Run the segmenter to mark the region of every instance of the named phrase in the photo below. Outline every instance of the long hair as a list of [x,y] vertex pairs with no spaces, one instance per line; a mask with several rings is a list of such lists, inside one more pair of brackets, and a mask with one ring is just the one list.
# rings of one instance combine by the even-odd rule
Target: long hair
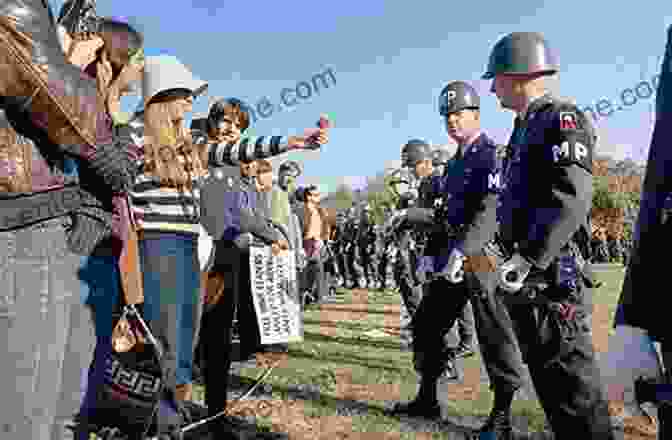
[[206,173],[198,146],[194,145],[189,131],[178,123],[177,125],[172,119],[171,105],[173,101],[164,101],[160,102],[149,103],[145,110],[145,172],[150,175],[159,179],[161,186],[176,188],[180,190],[192,190],[192,182],[195,177],[201,177]]
[[[104,18],[100,20],[100,28],[97,35],[103,40],[104,44],[99,50],[97,56],[97,62],[93,64],[98,85],[98,89],[106,95],[110,86],[119,76],[125,66],[131,63],[133,57],[137,56],[138,52],[142,50],[144,37],[140,32],[129,24],[110,18]],[[113,72],[112,78],[106,79],[101,76],[102,69],[97,66],[101,61],[101,56],[103,51],[105,51],[112,66]]]

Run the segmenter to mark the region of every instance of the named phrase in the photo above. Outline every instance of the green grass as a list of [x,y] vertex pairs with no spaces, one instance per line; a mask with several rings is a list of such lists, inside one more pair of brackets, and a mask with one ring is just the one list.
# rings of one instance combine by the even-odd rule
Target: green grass
[[[385,326],[399,326],[399,319],[385,310],[385,306],[399,304],[400,298],[395,294],[370,293],[367,307],[369,314],[355,314],[356,320],[328,319],[328,313],[318,310],[307,311],[304,316],[305,340],[301,343],[291,344],[288,361],[276,369],[267,381],[273,388],[274,397],[285,400],[299,384],[310,384],[318,387],[320,393],[304,400],[306,414],[312,417],[337,415],[337,407],[344,404],[343,385],[339,391],[339,374],[347,373],[347,381],[355,386],[376,389],[398,387],[399,393],[387,393],[382,397],[373,392],[365,399],[349,404],[357,409],[352,416],[352,429],[356,432],[401,432],[401,439],[416,438],[413,432],[405,433],[400,419],[387,416],[384,412],[385,404],[391,400],[408,400],[414,396],[417,386],[417,377],[412,366],[412,356],[410,352],[400,351],[398,337],[393,336],[377,339],[368,338],[362,334],[374,329],[381,329]],[[493,396],[486,384],[481,384],[475,399],[447,402],[446,411],[449,416],[488,416]],[[614,268],[599,273],[604,285],[599,289],[593,290],[595,307],[607,307],[611,318],[619,295],[623,274],[621,268]],[[513,408],[514,418],[526,420],[529,432],[542,430],[545,423],[543,413],[538,402],[516,399]],[[481,360],[478,355],[464,361],[464,369],[479,369]],[[251,380],[259,375],[260,369],[242,369],[242,376]],[[341,307],[345,307],[353,300],[352,292],[343,290]],[[431,437],[438,439],[453,438],[439,432]],[[319,329],[323,326],[329,327],[329,336]]]

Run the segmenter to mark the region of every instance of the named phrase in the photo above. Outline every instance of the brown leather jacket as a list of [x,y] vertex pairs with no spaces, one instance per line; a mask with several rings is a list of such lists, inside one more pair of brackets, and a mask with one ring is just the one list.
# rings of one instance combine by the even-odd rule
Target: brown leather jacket
[[0,119],[0,192],[38,192],[46,188],[62,185],[68,166],[63,153],[88,161],[94,154],[96,145],[112,141],[112,132],[103,101],[99,95],[95,80],[67,61],[62,51],[53,20],[43,0],[5,0],[0,3],[0,107],[7,108],[8,103],[19,101],[25,104],[33,124],[43,129],[49,142],[39,141],[37,145],[21,136],[17,136],[13,129],[6,123],[5,114]]

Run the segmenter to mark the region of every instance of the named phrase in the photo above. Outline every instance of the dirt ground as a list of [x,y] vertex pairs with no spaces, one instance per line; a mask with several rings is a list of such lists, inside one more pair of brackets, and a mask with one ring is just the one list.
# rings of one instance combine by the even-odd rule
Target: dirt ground
[[[346,416],[310,417],[305,414],[303,403],[299,400],[280,401],[276,400],[254,400],[237,404],[231,413],[242,416],[252,416],[256,414],[270,419],[274,430],[289,433],[292,439],[300,440],[365,439],[395,440],[401,437],[397,433],[353,433],[351,418]],[[352,383],[352,374],[346,368],[335,372],[336,380],[336,398],[360,401],[381,400],[399,400],[399,386],[385,384],[375,384],[365,385]],[[369,302],[367,290],[354,290],[353,301],[347,304],[330,304],[327,310],[320,310],[320,320],[328,322],[358,322],[366,317]],[[593,316],[593,335],[595,348],[598,353],[606,353],[611,322],[607,308],[596,303]],[[464,370],[464,383],[452,385],[449,391],[450,400],[476,399],[481,385],[480,370],[472,368]],[[634,419],[625,419],[625,440],[654,440],[656,436],[656,426],[648,419],[642,418]],[[392,335],[398,335],[400,330],[399,315],[395,313],[386,314],[383,331]],[[336,326],[322,326],[319,331],[323,336],[334,336],[337,330]],[[612,401],[609,408],[612,415],[622,414],[622,403]],[[385,305],[386,311],[401,312],[401,305]],[[431,438],[431,434],[418,432],[415,438],[422,440]],[[261,363],[270,359],[259,359]]]

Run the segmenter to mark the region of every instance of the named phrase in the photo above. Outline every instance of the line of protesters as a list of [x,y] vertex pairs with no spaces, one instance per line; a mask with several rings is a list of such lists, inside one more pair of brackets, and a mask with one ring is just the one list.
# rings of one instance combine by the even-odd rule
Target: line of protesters
[[[0,147],[2,199],[1,251],[3,292],[0,324],[6,336],[0,348],[0,387],[5,403],[0,414],[3,438],[63,439],[71,429],[78,440],[88,439],[92,432],[111,438],[144,439],[149,434],[178,439],[182,426],[206,415],[216,415],[226,406],[228,371],[225,359],[216,359],[230,341],[231,305],[239,302],[245,258],[245,233],[261,237],[277,253],[290,248],[282,233],[260,221],[244,187],[250,183],[243,176],[219,196],[231,201],[222,234],[212,236],[218,248],[231,250],[213,263],[224,271],[227,299],[203,314],[198,243],[201,226],[201,190],[211,166],[235,166],[297,150],[318,149],[328,141],[328,128],[312,128],[297,136],[240,137],[249,123],[234,99],[224,102],[220,116],[203,131],[187,129],[185,119],[194,101],[208,86],[173,56],[143,57],[143,34],[122,19],[98,18],[90,2],[65,2],[57,22],[47,3],[35,0],[10,0],[0,5],[0,87],[3,143]],[[205,365],[208,411],[189,402],[196,331],[202,317],[203,350],[211,355]],[[232,418],[220,418],[206,426],[215,438],[278,438]],[[120,97],[135,92],[142,82],[142,104],[131,117],[121,111]],[[219,316],[215,327],[208,324]]]

